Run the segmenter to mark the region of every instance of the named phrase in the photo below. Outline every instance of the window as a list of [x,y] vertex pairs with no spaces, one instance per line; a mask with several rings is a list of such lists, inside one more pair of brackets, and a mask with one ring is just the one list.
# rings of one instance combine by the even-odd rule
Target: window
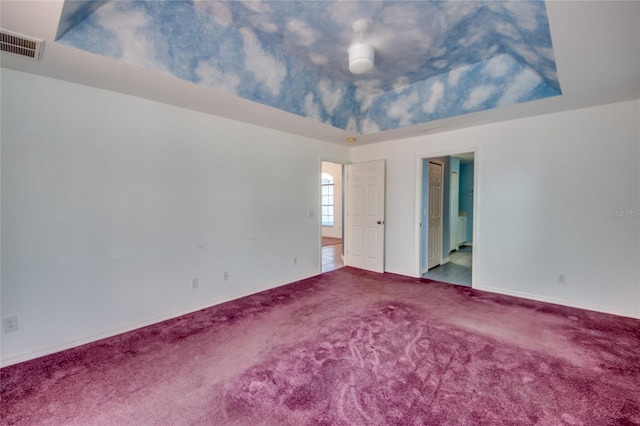
[[322,226],[333,226],[334,222],[334,180],[332,176],[326,173],[322,173],[321,180],[321,194],[322,216]]

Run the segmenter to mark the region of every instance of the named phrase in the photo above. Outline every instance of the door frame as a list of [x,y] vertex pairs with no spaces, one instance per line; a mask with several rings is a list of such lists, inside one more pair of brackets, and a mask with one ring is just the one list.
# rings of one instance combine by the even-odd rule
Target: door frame
[[474,171],[472,239],[473,243],[472,258],[472,288],[477,287],[477,263],[478,253],[481,253],[482,247],[481,240],[478,239],[477,226],[479,219],[478,214],[479,210],[478,206],[481,201],[481,195],[479,189],[479,177],[481,153],[479,147],[475,146],[471,146],[467,148],[458,148],[447,150],[441,150],[423,153],[415,156],[416,172],[415,179],[414,208],[414,253],[416,253],[414,264],[415,277],[422,277],[422,267],[421,262],[422,258],[421,245],[422,232],[420,224],[421,220],[422,192],[423,160],[433,159],[442,157],[453,156],[457,154],[474,153]]

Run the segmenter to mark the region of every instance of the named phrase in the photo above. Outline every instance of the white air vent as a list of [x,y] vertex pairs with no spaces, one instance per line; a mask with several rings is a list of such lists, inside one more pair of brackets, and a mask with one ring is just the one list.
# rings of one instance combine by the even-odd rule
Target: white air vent
[[41,60],[42,49],[44,41],[6,30],[0,28],[0,51],[10,53],[37,60]]

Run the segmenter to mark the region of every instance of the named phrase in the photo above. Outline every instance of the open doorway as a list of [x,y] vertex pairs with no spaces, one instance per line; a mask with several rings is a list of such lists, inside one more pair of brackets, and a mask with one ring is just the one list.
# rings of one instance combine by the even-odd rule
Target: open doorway
[[423,159],[422,176],[420,246],[421,257],[420,261],[422,277],[434,280],[471,287],[473,272],[473,247],[475,156],[473,152],[469,152],[440,157]]
[[343,164],[322,161],[320,182],[321,188],[321,212],[320,216],[321,224],[321,272],[327,272],[344,267],[343,250],[343,222],[344,218],[343,211]]

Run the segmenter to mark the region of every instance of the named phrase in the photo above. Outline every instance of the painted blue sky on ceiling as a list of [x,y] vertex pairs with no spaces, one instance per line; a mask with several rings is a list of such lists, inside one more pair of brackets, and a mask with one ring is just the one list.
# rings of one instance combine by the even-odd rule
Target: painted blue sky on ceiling
[[[561,94],[555,63],[545,5],[543,1],[251,1],[168,0],[140,1],[66,1],[58,30],[58,42],[226,92],[356,133],[367,134],[543,98]],[[364,36],[376,47],[375,68],[369,74],[357,75],[349,74],[347,49],[357,36],[350,26],[359,18],[368,18],[373,28]]]

